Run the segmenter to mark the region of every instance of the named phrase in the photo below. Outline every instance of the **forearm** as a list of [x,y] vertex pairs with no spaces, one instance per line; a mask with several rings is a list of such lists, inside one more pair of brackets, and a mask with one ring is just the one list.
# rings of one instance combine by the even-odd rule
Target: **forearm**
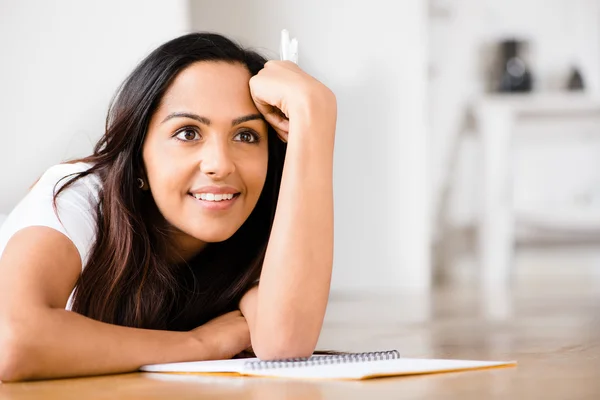
[[201,341],[186,333],[130,328],[98,322],[78,314],[60,309],[40,309],[10,324],[14,329],[14,342],[9,346],[15,353],[12,361],[13,367],[8,380],[41,379],[128,372],[137,370],[141,365],[155,363],[184,361],[201,358],[203,350]]
[[[308,355],[313,351],[319,336],[328,299],[333,261],[333,136],[334,126],[311,124],[301,125],[290,125],[290,137],[282,179],[277,209],[264,262],[259,286],[255,296],[250,295],[241,305],[250,326],[254,350],[265,358]],[[245,314],[254,312],[254,316]]]

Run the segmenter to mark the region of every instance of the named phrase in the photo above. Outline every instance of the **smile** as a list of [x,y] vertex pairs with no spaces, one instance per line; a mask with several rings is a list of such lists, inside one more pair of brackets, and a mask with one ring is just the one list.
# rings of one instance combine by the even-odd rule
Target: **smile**
[[230,209],[234,204],[240,195],[240,193],[232,194],[214,194],[210,193],[194,194],[188,193],[189,196],[198,204],[204,208],[202,209],[213,211],[222,211]]
[[234,197],[238,195],[239,194],[218,194],[206,193],[202,193],[200,194],[193,194],[192,196],[198,200],[211,201],[219,202],[220,201],[232,200]]

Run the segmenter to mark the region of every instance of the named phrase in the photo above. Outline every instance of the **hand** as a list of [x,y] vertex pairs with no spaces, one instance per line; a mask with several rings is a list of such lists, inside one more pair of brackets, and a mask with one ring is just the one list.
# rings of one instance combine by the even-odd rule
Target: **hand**
[[189,332],[199,340],[203,347],[206,359],[229,359],[247,349],[251,346],[250,333],[247,322],[239,310],[224,314]]
[[253,100],[257,108],[284,142],[288,142],[290,120],[294,121],[297,118],[317,118],[319,124],[335,122],[337,112],[335,96],[326,86],[305,72],[292,62],[288,61],[268,61],[260,72],[250,79],[250,89]]
[[252,347],[249,347],[249,348],[234,356],[233,358],[237,359],[250,358],[255,358],[257,357]]

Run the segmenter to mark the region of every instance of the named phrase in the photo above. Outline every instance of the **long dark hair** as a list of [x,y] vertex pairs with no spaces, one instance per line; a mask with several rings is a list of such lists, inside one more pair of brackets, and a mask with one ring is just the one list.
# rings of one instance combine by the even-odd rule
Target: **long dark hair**
[[192,63],[203,61],[219,61],[243,65],[255,76],[264,66],[266,59],[255,52],[243,48],[221,35],[210,33],[193,33],[169,41],[155,50],[140,63],[120,87],[112,101],[107,118],[105,133],[96,145],[91,156],[73,161],[91,163],[91,168],[75,175],[56,191],[55,198],[75,181],[91,174],[98,174],[102,184],[97,211],[97,235],[87,263],[76,285],[73,307],[74,311],[100,321],[127,326],[152,329],[185,330],[192,329],[221,314],[236,309],[240,298],[259,276],[276,208],[286,147],[270,126],[268,134],[268,170],[265,184],[255,209],[237,232],[225,242],[208,244],[194,259],[179,264],[169,262],[167,256],[172,245],[168,239],[171,228],[159,212],[150,194],[139,189],[135,180],[144,175],[141,151],[149,123],[165,92],[178,74]]

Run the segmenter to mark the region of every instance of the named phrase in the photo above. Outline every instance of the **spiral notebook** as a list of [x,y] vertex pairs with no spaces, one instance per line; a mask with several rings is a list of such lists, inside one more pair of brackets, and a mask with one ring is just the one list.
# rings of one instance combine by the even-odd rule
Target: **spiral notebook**
[[348,379],[355,380],[389,376],[414,375],[513,366],[517,365],[515,361],[489,361],[403,358],[397,350],[376,352],[352,353],[333,355],[316,355],[306,358],[290,359],[278,361],[262,361],[256,358],[157,364],[143,366],[140,370],[146,372],[221,374],[231,374],[247,376],[258,376],[309,379]]

